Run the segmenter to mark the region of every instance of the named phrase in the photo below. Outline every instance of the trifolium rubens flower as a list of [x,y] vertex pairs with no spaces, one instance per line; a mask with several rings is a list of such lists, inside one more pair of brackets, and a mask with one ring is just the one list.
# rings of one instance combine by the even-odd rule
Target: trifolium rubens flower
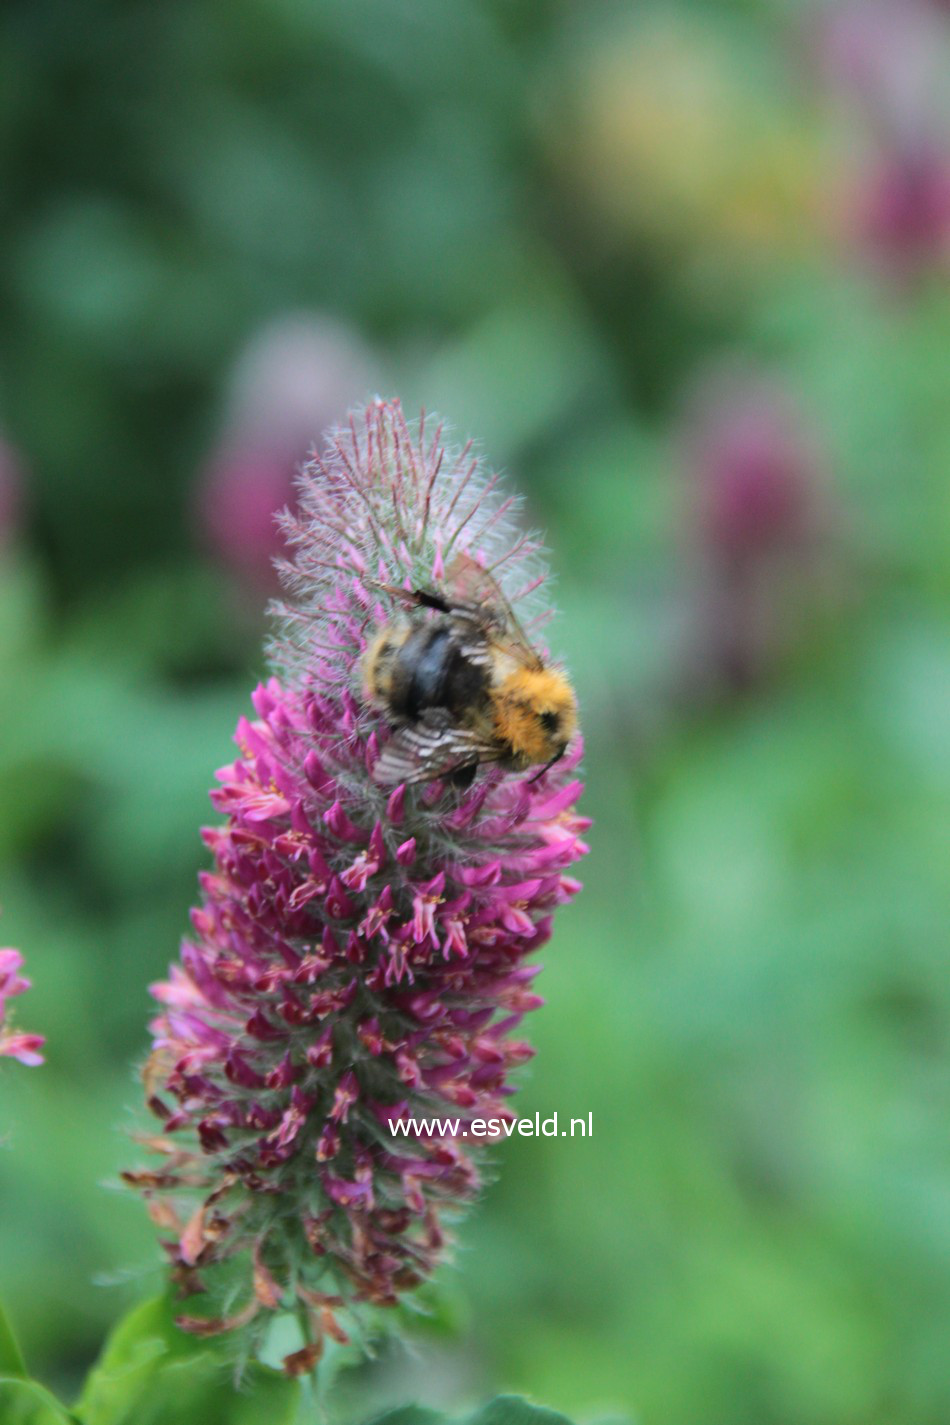
[[29,1066],[36,1066],[44,1061],[39,1051],[46,1041],[41,1035],[15,1030],[7,1021],[7,1000],[28,990],[31,986],[31,981],[20,973],[24,962],[22,954],[14,948],[0,948],[0,1056],[12,1057]]
[[[290,1373],[314,1367],[326,1337],[343,1338],[346,1309],[391,1306],[430,1275],[447,1253],[447,1224],[478,1190],[477,1144],[464,1130],[475,1118],[512,1122],[510,1074],[533,1053],[517,1032],[524,1014],[540,1005],[531,956],[550,936],[553,911],[579,889],[568,870],[586,849],[580,838],[588,823],[575,814],[581,742],[568,718],[555,766],[525,769],[526,757],[491,761],[489,748],[459,775],[430,766],[396,781],[379,776],[382,755],[400,734],[366,687],[367,652],[389,624],[408,633],[436,625],[416,681],[435,703],[432,660],[446,627],[452,568],[485,571],[543,673],[538,633],[547,616],[540,546],[515,523],[516,504],[468,447],[453,452],[424,418],[410,429],[397,402],[376,401],[330,435],[323,451],[301,472],[299,512],[283,520],[293,559],[283,571],[287,599],[270,653],[273,675],[252,696],[256,716],[237,725],[239,758],[220,772],[212,800],[225,822],[203,833],[213,857],[179,962],[153,991],[161,1006],[145,1076],[148,1101],[163,1128],[144,1142],[163,1159],[155,1170],[126,1174],[146,1197],[182,1288],[211,1294],[215,1315],[184,1314],[179,1324],[204,1334],[243,1328],[256,1346],[276,1311],[296,1312],[306,1343],[284,1360]],[[394,1130],[396,1121],[457,1117],[459,1130],[443,1137]],[[500,611],[475,601],[456,615],[487,640]],[[409,725],[432,736],[462,717],[443,708]]]

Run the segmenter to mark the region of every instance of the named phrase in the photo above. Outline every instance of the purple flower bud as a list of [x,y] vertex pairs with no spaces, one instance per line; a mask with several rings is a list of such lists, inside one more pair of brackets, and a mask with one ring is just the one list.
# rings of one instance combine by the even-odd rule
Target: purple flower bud
[[[537,1004],[526,959],[550,937],[551,911],[579,889],[566,872],[583,853],[584,819],[575,814],[580,738],[539,778],[483,766],[466,790],[443,781],[378,786],[372,771],[390,733],[362,692],[361,654],[394,612],[382,585],[429,589],[440,586],[449,558],[462,554],[490,569],[532,639],[545,616],[539,546],[516,528],[511,507],[469,447],[453,452],[423,420],[410,430],[397,402],[375,402],[336,432],[299,481],[300,514],[284,521],[294,561],[283,572],[289,593],[271,655],[274,674],[253,696],[256,718],[238,725],[239,758],[221,771],[212,800],[226,821],[204,836],[215,858],[178,965],[153,991],[161,1006],[145,1080],[149,1103],[163,1124],[150,1146],[166,1157],[167,1171],[127,1174],[146,1196],[182,1285],[212,1290],[226,1261],[230,1314],[211,1321],[226,1330],[235,1319],[256,1333],[276,1308],[296,1310],[310,1345],[286,1363],[295,1372],[313,1362],[341,1304],[390,1306],[433,1271],[448,1250],[445,1222],[476,1195],[479,1184],[474,1145],[462,1135],[472,1117],[509,1119],[510,1072],[532,1052],[512,1032]],[[394,1122],[433,1117],[458,1119],[457,1132],[402,1136]],[[204,1318],[187,1318],[192,1330],[211,1330]]]
[[6,1023],[6,1001],[28,990],[31,986],[31,981],[19,973],[23,965],[23,955],[12,947],[0,948],[0,1056],[14,1057],[27,1066],[36,1066],[44,1061],[39,1051],[45,1043],[43,1036],[21,1032],[14,1032]]

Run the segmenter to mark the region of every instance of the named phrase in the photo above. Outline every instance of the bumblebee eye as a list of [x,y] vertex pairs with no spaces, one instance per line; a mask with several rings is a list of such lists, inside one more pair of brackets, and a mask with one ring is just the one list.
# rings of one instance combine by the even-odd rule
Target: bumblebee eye
[[559,714],[553,711],[546,711],[540,714],[539,719],[542,727],[547,734],[552,734],[557,731],[559,724]]

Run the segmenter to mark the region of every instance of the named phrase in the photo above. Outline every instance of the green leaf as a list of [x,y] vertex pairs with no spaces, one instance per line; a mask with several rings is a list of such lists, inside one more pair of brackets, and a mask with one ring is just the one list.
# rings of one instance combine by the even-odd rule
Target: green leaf
[[[536,1406],[516,1395],[501,1395],[480,1407],[457,1425],[572,1425],[567,1417],[549,1408]],[[447,1418],[439,1411],[426,1407],[407,1405],[389,1411],[373,1420],[369,1425],[448,1425]]]
[[466,1418],[464,1425],[570,1425],[568,1417],[550,1408],[533,1405],[521,1397],[513,1395],[502,1395],[493,1399]]
[[2,1304],[0,1304],[0,1376],[9,1376],[25,1378],[27,1373],[23,1358]]
[[297,1417],[301,1395],[301,1384],[257,1363],[248,1367],[236,1384],[233,1364],[220,1350],[177,1329],[172,1304],[162,1296],[137,1307],[115,1328],[86,1383],[75,1412],[83,1425],[291,1425]]
[[440,1412],[431,1408],[414,1405],[406,1405],[391,1410],[369,1422],[369,1425],[445,1425],[446,1417]]
[[46,1389],[34,1382],[6,1377],[0,1377],[0,1420],[3,1425],[75,1425],[75,1419]]

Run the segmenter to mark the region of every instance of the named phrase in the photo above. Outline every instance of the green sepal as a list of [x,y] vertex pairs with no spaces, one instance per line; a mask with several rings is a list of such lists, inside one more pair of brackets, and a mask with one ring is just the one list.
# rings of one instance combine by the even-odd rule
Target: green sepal
[[175,1308],[166,1297],[158,1297],[134,1308],[115,1328],[91,1372],[75,1409],[80,1425],[292,1425],[297,1420],[301,1397],[301,1384],[268,1367],[254,1363],[246,1367],[237,1382],[233,1363],[217,1346],[181,1331],[174,1323]]

